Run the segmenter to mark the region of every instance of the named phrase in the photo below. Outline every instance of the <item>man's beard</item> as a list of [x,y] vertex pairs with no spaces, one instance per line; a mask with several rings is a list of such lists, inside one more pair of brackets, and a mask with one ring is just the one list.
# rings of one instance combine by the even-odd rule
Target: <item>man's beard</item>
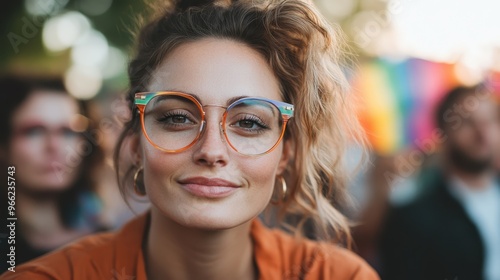
[[482,158],[476,158],[472,157],[465,152],[463,150],[452,144],[450,144],[450,148],[449,153],[451,164],[458,169],[469,174],[479,174],[484,172],[488,170],[492,167],[493,159],[493,155]]

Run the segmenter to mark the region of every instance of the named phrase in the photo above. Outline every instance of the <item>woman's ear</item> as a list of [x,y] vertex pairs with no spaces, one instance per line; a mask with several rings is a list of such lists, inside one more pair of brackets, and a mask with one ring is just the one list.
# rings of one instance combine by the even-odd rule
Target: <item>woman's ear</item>
[[132,163],[133,165],[140,166],[142,165],[142,151],[140,143],[140,138],[137,134],[132,134],[125,138],[124,141],[123,145],[124,155],[127,155],[128,158],[124,159]]
[[277,174],[281,176],[284,172],[290,161],[293,157],[293,153],[294,149],[293,148],[293,144],[291,140],[284,140],[283,143],[283,149],[281,158],[278,165]]

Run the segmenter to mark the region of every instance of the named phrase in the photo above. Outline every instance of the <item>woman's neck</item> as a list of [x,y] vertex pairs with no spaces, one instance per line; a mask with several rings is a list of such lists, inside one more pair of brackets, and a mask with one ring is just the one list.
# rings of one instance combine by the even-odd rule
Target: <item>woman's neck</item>
[[27,233],[46,234],[50,234],[62,226],[58,212],[57,201],[57,197],[41,196],[36,196],[32,194],[23,192],[18,192],[17,206],[17,213],[18,219],[23,226],[27,228]]
[[39,194],[19,191],[21,192],[17,192],[16,206],[18,220],[20,227],[21,233],[30,246],[38,250],[51,250],[61,246],[86,234],[90,233],[89,229],[72,229],[66,228],[62,221],[57,203],[59,194],[55,193],[39,193]]
[[231,229],[219,231],[211,231],[186,228],[166,218],[154,207],[151,211],[151,224],[145,245],[146,271],[149,279],[245,279],[252,280],[257,278],[257,270],[253,258],[253,248],[250,233],[249,235],[251,221]]
[[38,196],[30,193],[18,192],[16,201],[17,205],[17,213],[18,219],[23,236],[32,247],[42,250],[51,250],[60,246],[78,237],[82,234],[76,231],[65,228],[60,217],[57,201],[57,194],[51,196],[46,194]]

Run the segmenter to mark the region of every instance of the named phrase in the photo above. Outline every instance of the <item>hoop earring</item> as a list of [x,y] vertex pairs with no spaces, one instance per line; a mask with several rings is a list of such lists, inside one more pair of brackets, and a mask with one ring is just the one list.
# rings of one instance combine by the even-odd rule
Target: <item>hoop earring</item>
[[134,183],[134,192],[139,196],[145,196],[146,194],[145,188],[144,186],[143,179],[144,178],[140,179],[141,186],[138,184],[139,174],[140,173],[144,170],[142,166],[139,168],[138,168],[134,175],[134,179],[133,177]]
[[[272,200],[274,199],[271,199],[271,203],[275,205],[280,204],[278,203],[283,202],[286,200],[287,194],[287,185],[285,180],[283,176],[281,175],[280,174],[277,178],[280,180],[281,184],[281,192],[279,200],[278,199]],[[275,191],[276,193],[276,189],[275,187]]]

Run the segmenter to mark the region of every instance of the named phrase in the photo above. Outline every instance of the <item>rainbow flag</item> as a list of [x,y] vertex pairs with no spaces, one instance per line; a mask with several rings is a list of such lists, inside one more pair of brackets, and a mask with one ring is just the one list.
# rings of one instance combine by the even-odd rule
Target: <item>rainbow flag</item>
[[358,114],[361,122],[367,133],[373,149],[380,154],[386,155],[394,153],[403,148],[412,145],[417,141],[430,137],[434,127],[434,110],[437,103],[447,91],[459,84],[454,71],[454,65],[450,64],[432,62],[419,59],[410,59],[402,61],[397,61],[381,58],[362,63],[352,79],[354,94],[358,95],[361,101]]

